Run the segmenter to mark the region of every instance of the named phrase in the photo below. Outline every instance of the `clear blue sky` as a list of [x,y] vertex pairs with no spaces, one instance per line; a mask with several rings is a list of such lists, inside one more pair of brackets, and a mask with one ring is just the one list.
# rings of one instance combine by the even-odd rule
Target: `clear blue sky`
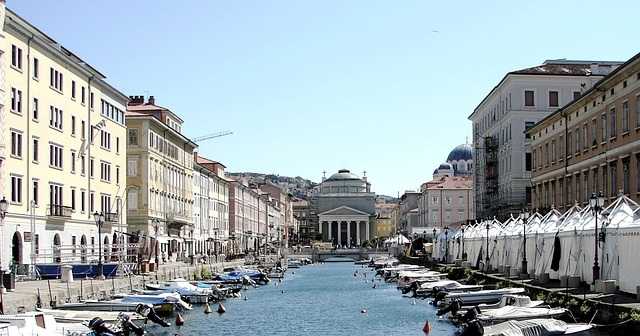
[[320,179],[323,170],[331,172],[344,167],[359,173],[366,169],[376,192],[392,195],[419,186],[446,157],[449,151],[472,134],[468,114],[508,70],[538,65],[547,58],[626,60],[638,51],[639,1],[517,1],[457,1],[216,1],[118,0],[102,1],[70,0],[7,0],[8,6],[107,75],[111,83],[128,95],[154,94],[159,104],[170,108],[186,120],[185,133],[192,137],[224,129],[232,130],[234,135],[201,143],[201,154],[227,164],[229,171],[254,171]]

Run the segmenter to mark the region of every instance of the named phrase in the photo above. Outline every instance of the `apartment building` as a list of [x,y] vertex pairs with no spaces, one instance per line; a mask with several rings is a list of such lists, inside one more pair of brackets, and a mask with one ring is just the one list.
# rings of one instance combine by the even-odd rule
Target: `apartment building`
[[[0,193],[10,204],[2,229],[3,241],[0,248],[0,267],[5,268],[11,264],[17,266],[19,272],[24,271],[24,264],[60,262],[84,262],[97,259],[97,245],[100,234],[107,246],[120,236],[116,233],[126,231],[127,215],[122,209],[126,186],[123,169],[126,163],[126,129],[124,115],[128,98],[106,81],[106,77],[95,68],[11,10],[5,9],[3,0],[0,10],[3,27],[0,82],[3,100],[0,112],[0,154]],[[104,214],[105,222],[99,234],[94,216],[96,212]],[[106,247],[105,260],[110,259],[111,247]]]
[[592,192],[601,192],[611,201],[621,192],[636,201],[640,200],[640,54],[637,54],[598,82],[590,89],[531,128],[527,134],[532,140],[533,165],[532,178],[533,191],[532,204],[533,208],[548,209],[552,207],[564,209],[577,203],[586,205]]
[[226,254],[229,228],[229,182],[225,177],[224,172],[225,166],[221,163],[203,157],[196,154],[194,160],[193,184],[194,196],[194,203],[193,208],[194,216],[193,220],[194,226],[194,239],[197,241],[196,246],[196,254],[205,255],[213,255]]
[[231,249],[230,253],[234,255],[243,254],[254,252],[257,245],[254,232],[258,232],[258,207],[260,195],[259,190],[251,187],[244,181],[231,180],[229,187],[229,237],[231,240]]
[[161,255],[161,260],[180,260],[195,254],[193,215],[193,161],[196,144],[182,134],[183,119],[167,108],[157,105],[152,95],[146,102],[144,96],[135,96],[130,99],[126,114],[127,138],[127,168],[126,181],[129,230],[152,241],[150,246],[155,246],[155,252]]
[[476,208],[476,215],[480,218],[494,217],[505,218],[527,206],[531,198],[531,157],[530,140],[525,134],[526,130],[564,105],[576,99],[588,90],[598,81],[618,66],[620,62],[585,61],[561,60],[546,60],[542,65],[509,72],[502,79],[477,106],[468,118],[473,122],[474,176]]
[[475,208],[473,202],[473,181],[471,176],[444,176],[422,184],[420,191],[422,193],[418,199],[418,205],[419,213],[424,215],[420,220],[420,227],[411,233],[430,236],[435,228],[437,232],[446,227],[457,227],[470,221],[475,219]]

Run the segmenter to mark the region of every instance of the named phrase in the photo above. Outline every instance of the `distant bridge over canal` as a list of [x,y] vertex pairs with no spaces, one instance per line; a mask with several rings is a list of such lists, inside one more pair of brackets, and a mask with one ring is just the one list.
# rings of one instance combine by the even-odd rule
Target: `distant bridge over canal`
[[340,260],[331,260],[334,259],[348,259],[355,261],[378,257],[389,256],[391,252],[385,249],[377,249],[360,248],[356,249],[333,249],[329,250],[309,249],[297,253],[292,251],[289,257],[306,257],[311,259],[315,262],[323,262],[342,261]]

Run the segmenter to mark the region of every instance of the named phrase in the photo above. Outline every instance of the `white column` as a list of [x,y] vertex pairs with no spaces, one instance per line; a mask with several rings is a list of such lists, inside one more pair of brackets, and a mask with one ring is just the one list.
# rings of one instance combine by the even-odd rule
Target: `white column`
[[347,245],[350,245],[351,243],[351,228],[350,230],[351,224],[350,226],[351,222],[349,220],[347,223],[346,221],[347,229]]
[[331,242],[332,236],[332,222],[330,221],[326,222],[328,223],[328,240],[330,240]]
[[360,246],[361,242],[361,236],[360,231],[361,221],[356,221],[356,236],[357,234],[356,241],[357,245]]
[[369,225],[369,221],[368,218],[365,222],[366,227],[365,228],[366,236],[366,240],[370,240]]
[[324,221],[320,221],[319,224],[319,233],[322,234],[322,226]]

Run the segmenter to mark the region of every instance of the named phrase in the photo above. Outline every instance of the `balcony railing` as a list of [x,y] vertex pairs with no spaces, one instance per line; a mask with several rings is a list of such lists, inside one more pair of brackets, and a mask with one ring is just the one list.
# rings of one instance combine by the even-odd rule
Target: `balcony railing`
[[118,213],[112,213],[106,212],[108,213],[104,213],[105,218],[105,222],[109,222],[114,223],[118,222]]
[[71,218],[73,210],[71,207],[59,205],[49,205],[47,212],[47,216],[54,217]]

